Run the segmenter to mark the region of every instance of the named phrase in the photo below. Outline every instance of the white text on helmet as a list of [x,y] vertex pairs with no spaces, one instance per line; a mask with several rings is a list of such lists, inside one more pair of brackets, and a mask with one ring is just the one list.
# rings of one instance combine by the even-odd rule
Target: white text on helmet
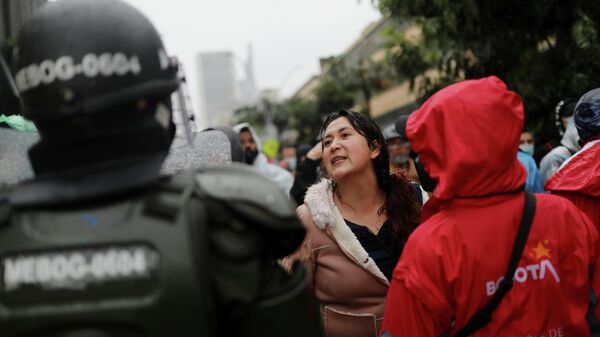
[[19,70],[15,77],[15,81],[20,94],[42,85],[47,85],[57,81],[68,81],[78,75],[84,76],[88,78],[94,78],[98,76],[106,77],[117,76],[123,76],[129,74],[137,75],[142,71],[137,54],[128,58],[124,53],[119,52],[115,53],[103,53],[99,55],[93,53],[89,53],[83,56],[80,63],[77,65],[71,56],[62,56],[55,60],[44,60],[38,64],[34,63],[27,66]]

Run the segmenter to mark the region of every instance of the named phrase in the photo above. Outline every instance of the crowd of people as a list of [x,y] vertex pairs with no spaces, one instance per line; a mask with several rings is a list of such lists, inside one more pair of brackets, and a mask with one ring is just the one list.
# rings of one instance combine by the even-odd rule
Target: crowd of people
[[[525,111],[521,97],[496,76],[460,81],[437,92],[418,109],[382,129],[369,115],[341,108],[325,118],[316,144],[285,144],[278,160],[263,154],[260,138],[251,125],[213,126],[196,135],[194,153],[183,149],[185,144],[176,142],[170,95],[181,85],[176,64],[167,58],[159,36],[150,22],[133,7],[114,0],[65,0],[46,5],[22,29],[17,44],[15,75],[25,117],[33,122],[39,133],[28,153],[33,175],[26,181],[4,187],[0,192],[0,336],[111,336],[140,335],[392,337],[409,336],[600,336],[600,237],[600,88],[557,104],[556,118],[563,140],[535,147],[535,133],[524,128]],[[85,57],[87,70],[95,52],[115,66],[92,72],[69,72],[70,63]],[[63,67],[51,78],[48,71],[35,75],[33,70],[60,61]]]

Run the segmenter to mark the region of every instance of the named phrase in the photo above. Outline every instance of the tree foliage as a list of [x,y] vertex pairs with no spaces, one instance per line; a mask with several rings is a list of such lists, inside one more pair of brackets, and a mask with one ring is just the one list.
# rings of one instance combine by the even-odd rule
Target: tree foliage
[[282,105],[282,116],[287,116],[286,124],[288,129],[298,130],[299,133],[298,144],[311,144],[316,141],[323,119],[321,114],[316,111],[316,104],[315,102],[298,98],[291,98]]
[[423,100],[442,87],[463,78],[478,78],[490,75],[497,75],[524,98],[527,125],[548,138],[553,134],[553,109],[557,102],[566,97],[577,97],[600,84],[596,77],[600,70],[600,46],[598,38],[600,31],[600,2],[578,0],[494,1],[472,0],[380,0],[379,5],[382,11],[403,22],[408,21],[421,29],[421,35],[418,41],[408,39],[401,32],[389,33],[390,60],[398,74],[414,80],[428,69],[437,69],[435,75],[426,77],[421,95]]
[[264,130],[267,115],[272,116],[272,121],[279,133],[290,129],[299,131],[298,143],[304,143],[311,144],[315,142],[325,117],[330,113],[338,110],[351,108],[357,104],[361,104],[362,111],[368,113],[368,103],[371,97],[391,86],[389,71],[384,63],[374,63],[370,61],[360,61],[356,63],[345,64],[340,58],[332,59],[332,67],[320,79],[320,83],[314,92],[315,99],[311,100],[299,98],[292,98],[282,102],[274,102],[264,99],[255,105],[238,108],[235,112],[236,119],[240,122],[247,122],[254,126],[259,132]]
[[341,82],[331,78],[324,78],[315,92],[317,99],[317,113],[322,114],[327,114],[342,109],[346,109],[352,107],[354,104],[354,96],[351,90],[350,90]]
[[263,132],[265,125],[264,113],[260,110],[258,105],[250,105],[248,106],[244,106],[239,108],[234,111],[234,115],[238,123],[242,123],[244,122],[250,124],[258,132]]
[[321,83],[319,87],[316,91],[316,95],[318,99],[318,112],[325,114],[337,110],[350,108],[357,104],[361,105],[361,112],[369,113],[369,102],[373,96],[390,87],[392,78],[390,75],[390,70],[387,63],[383,62],[374,62],[370,60],[359,60],[353,63],[344,62],[343,58],[332,59],[330,71],[322,75]]
[[285,130],[296,130],[299,132],[298,143],[314,143],[323,120],[321,115],[316,110],[316,103],[311,101],[298,98],[292,98],[282,102],[274,102],[264,98],[259,104],[241,107],[235,111],[236,118],[239,123],[246,122],[250,124],[260,133],[264,131],[268,114],[270,114],[272,123],[274,124],[279,135]]

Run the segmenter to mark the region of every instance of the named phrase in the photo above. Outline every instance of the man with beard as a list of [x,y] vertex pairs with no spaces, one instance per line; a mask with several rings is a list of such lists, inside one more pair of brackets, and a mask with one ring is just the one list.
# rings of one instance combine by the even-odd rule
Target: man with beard
[[260,140],[255,131],[248,123],[240,123],[233,128],[239,134],[242,147],[244,151],[244,162],[249,165],[250,165],[260,174],[276,182],[279,186],[288,196],[294,180],[293,175],[286,170],[274,164],[268,162],[267,156],[260,151],[261,145]]

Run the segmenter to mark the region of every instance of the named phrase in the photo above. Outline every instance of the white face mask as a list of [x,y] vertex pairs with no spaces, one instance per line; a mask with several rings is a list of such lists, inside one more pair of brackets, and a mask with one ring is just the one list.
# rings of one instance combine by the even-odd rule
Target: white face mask
[[520,144],[519,147],[520,150],[529,155],[533,155],[534,151],[534,147],[533,144]]

